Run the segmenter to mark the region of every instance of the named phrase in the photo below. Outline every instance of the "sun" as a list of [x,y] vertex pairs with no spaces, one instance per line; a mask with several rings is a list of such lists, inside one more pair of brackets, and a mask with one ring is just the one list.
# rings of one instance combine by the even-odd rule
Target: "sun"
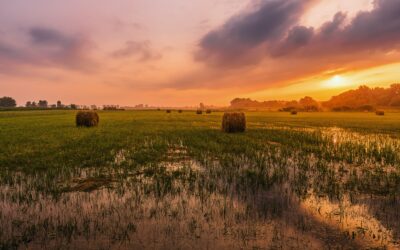
[[343,77],[339,75],[336,75],[326,81],[324,85],[329,88],[338,88],[342,87],[346,85],[346,79]]

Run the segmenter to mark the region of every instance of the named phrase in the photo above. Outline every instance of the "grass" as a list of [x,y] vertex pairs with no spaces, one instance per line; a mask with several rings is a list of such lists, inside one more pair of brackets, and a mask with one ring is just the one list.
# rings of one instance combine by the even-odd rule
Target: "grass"
[[[299,113],[296,117],[286,113],[246,112],[247,132],[242,134],[228,134],[221,132],[222,113],[214,112],[206,116],[200,116],[193,112],[167,114],[163,111],[98,111],[101,122],[96,128],[75,128],[75,111],[55,111],[0,112],[0,223],[5,228],[0,235],[0,248],[33,247],[42,244],[56,246],[66,240],[72,248],[92,244],[102,248],[116,246],[126,248],[191,248],[202,249],[212,246],[223,248],[303,248],[312,249],[329,248],[398,247],[400,224],[398,220],[400,184],[400,162],[399,113],[388,113],[380,117],[372,113]],[[49,206],[53,208],[51,213],[44,208]]]

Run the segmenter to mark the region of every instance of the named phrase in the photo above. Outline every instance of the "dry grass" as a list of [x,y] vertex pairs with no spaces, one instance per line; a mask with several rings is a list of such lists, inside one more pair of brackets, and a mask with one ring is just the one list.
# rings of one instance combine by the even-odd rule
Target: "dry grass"
[[229,133],[244,132],[246,129],[246,118],[244,113],[242,112],[231,112],[229,113],[224,113],[222,123],[222,130],[225,132]]
[[90,111],[79,111],[76,115],[76,125],[79,127],[93,127],[98,125],[99,121],[99,116],[96,112]]

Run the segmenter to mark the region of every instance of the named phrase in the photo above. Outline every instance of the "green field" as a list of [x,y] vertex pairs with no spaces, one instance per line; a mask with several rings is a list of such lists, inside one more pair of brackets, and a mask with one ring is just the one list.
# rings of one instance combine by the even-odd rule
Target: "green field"
[[174,112],[168,114],[164,111],[100,111],[100,125],[95,128],[76,128],[74,111],[7,111],[0,114],[0,249],[110,249],[381,249],[399,249],[400,234],[400,113],[388,113],[384,116],[377,116],[373,113],[299,113],[296,117],[286,113],[260,112],[247,112],[247,132],[237,134],[226,134],[221,131],[222,113],[196,115],[194,111]]

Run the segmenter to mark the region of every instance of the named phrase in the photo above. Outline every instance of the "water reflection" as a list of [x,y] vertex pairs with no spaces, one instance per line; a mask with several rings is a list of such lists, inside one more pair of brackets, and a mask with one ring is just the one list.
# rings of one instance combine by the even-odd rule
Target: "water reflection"
[[[228,154],[200,162],[188,156],[188,148],[181,144],[169,148],[165,162],[127,168],[129,150],[116,151],[112,167],[81,169],[61,169],[32,174],[10,171],[2,172],[0,191],[0,247],[7,249],[20,248],[43,249],[65,248],[76,249],[255,249],[348,249],[377,248],[398,249],[400,228],[399,213],[399,194],[400,180],[397,168],[372,159],[364,160],[362,165],[343,161],[328,161],[313,154],[288,150],[271,141],[263,152],[255,152],[253,156]],[[345,145],[348,136],[342,130],[325,131],[324,139],[334,138],[335,146]]]

